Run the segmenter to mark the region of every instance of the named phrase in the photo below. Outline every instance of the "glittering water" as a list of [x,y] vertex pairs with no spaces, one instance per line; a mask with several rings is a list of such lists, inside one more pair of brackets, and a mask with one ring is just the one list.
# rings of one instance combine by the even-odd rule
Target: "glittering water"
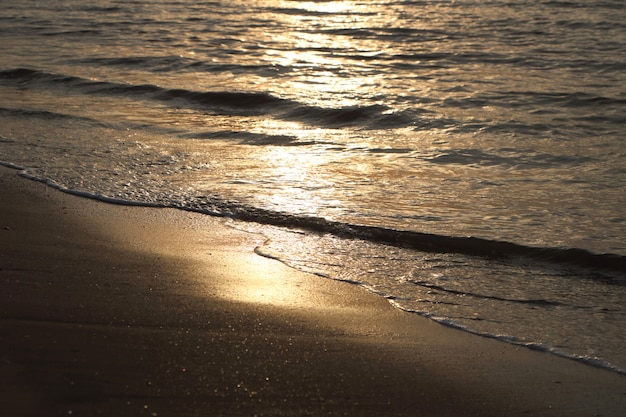
[[243,226],[271,238],[258,252],[323,276],[357,282],[389,298],[400,307],[470,331],[626,368],[623,329],[626,322],[625,155],[623,143],[626,114],[626,6],[622,0],[524,1],[213,1],[61,1],[0,2],[0,161],[23,168],[25,174],[61,188],[114,201],[173,206],[257,222]]

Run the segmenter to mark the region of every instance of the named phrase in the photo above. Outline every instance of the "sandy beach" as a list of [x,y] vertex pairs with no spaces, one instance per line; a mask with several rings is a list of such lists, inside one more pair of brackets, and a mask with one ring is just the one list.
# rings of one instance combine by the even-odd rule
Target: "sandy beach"
[[387,301],[353,285],[304,274],[253,253],[264,237],[235,230],[221,219],[175,210],[112,205],[67,194],[18,176],[15,170],[0,168],[0,413],[7,416],[546,416],[622,416],[626,406],[626,377],[588,365],[457,331],[393,308]]

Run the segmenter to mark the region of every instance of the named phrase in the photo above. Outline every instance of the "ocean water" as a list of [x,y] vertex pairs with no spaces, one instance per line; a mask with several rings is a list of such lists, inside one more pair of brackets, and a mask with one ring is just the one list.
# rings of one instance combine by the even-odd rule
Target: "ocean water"
[[626,33],[626,4],[621,0],[296,1],[80,0],[0,2],[0,163],[19,169],[22,175],[73,193],[119,203],[175,207],[228,218],[232,226],[268,237],[256,252],[317,275],[310,279],[337,279],[360,285],[387,299],[397,307],[453,327],[626,373]]

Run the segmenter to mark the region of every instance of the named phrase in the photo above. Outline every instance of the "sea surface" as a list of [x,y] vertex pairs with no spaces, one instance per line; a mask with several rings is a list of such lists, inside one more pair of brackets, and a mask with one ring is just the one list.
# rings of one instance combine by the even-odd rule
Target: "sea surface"
[[625,0],[287,1],[95,0],[19,1],[0,0],[0,161],[26,176],[68,192],[118,203],[173,207],[225,217],[232,226],[268,237],[256,252],[313,274],[312,279],[337,279],[363,286],[402,309],[459,329],[563,356],[626,374],[626,5]]

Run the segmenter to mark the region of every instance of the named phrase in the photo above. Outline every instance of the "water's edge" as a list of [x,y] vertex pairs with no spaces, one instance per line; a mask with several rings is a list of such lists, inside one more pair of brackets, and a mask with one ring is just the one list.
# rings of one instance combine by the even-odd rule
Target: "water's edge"
[[[286,215],[259,210],[264,217],[255,217],[248,211],[237,213],[224,213],[174,205],[126,200],[66,188],[49,179],[37,177],[28,173],[27,168],[4,161],[0,161],[0,166],[16,170],[18,175],[29,180],[42,183],[54,189],[72,195],[117,205],[159,208],[170,208],[195,212],[212,216],[275,226],[301,229],[315,233],[329,233],[341,238],[369,240],[377,243],[405,247],[419,251],[429,251],[440,252],[450,248],[456,249],[456,253],[490,258],[511,257],[525,257],[539,262],[570,263],[581,267],[619,272],[623,271],[626,264],[626,257],[612,254],[596,254],[580,249],[534,248],[506,242],[499,242],[476,238],[459,238],[393,230],[368,226],[349,225],[318,218],[309,218]],[[512,336],[491,334],[474,330],[446,318],[442,318],[425,312],[404,307],[393,298],[358,281],[344,279],[308,272],[321,278],[331,279],[360,287],[375,295],[384,297],[392,306],[408,313],[415,314],[445,326],[479,336],[494,339],[506,343],[546,353],[626,376],[626,370],[599,358],[567,353],[545,344],[520,340]],[[254,252],[258,255],[278,261],[291,268],[298,270],[280,257],[255,248]],[[426,238],[427,242],[419,244],[414,242],[411,238]],[[390,231],[392,237],[382,234]],[[241,229],[237,229],[250,233],[256,233]],[[503,249],[509,249],[508,254]]]

